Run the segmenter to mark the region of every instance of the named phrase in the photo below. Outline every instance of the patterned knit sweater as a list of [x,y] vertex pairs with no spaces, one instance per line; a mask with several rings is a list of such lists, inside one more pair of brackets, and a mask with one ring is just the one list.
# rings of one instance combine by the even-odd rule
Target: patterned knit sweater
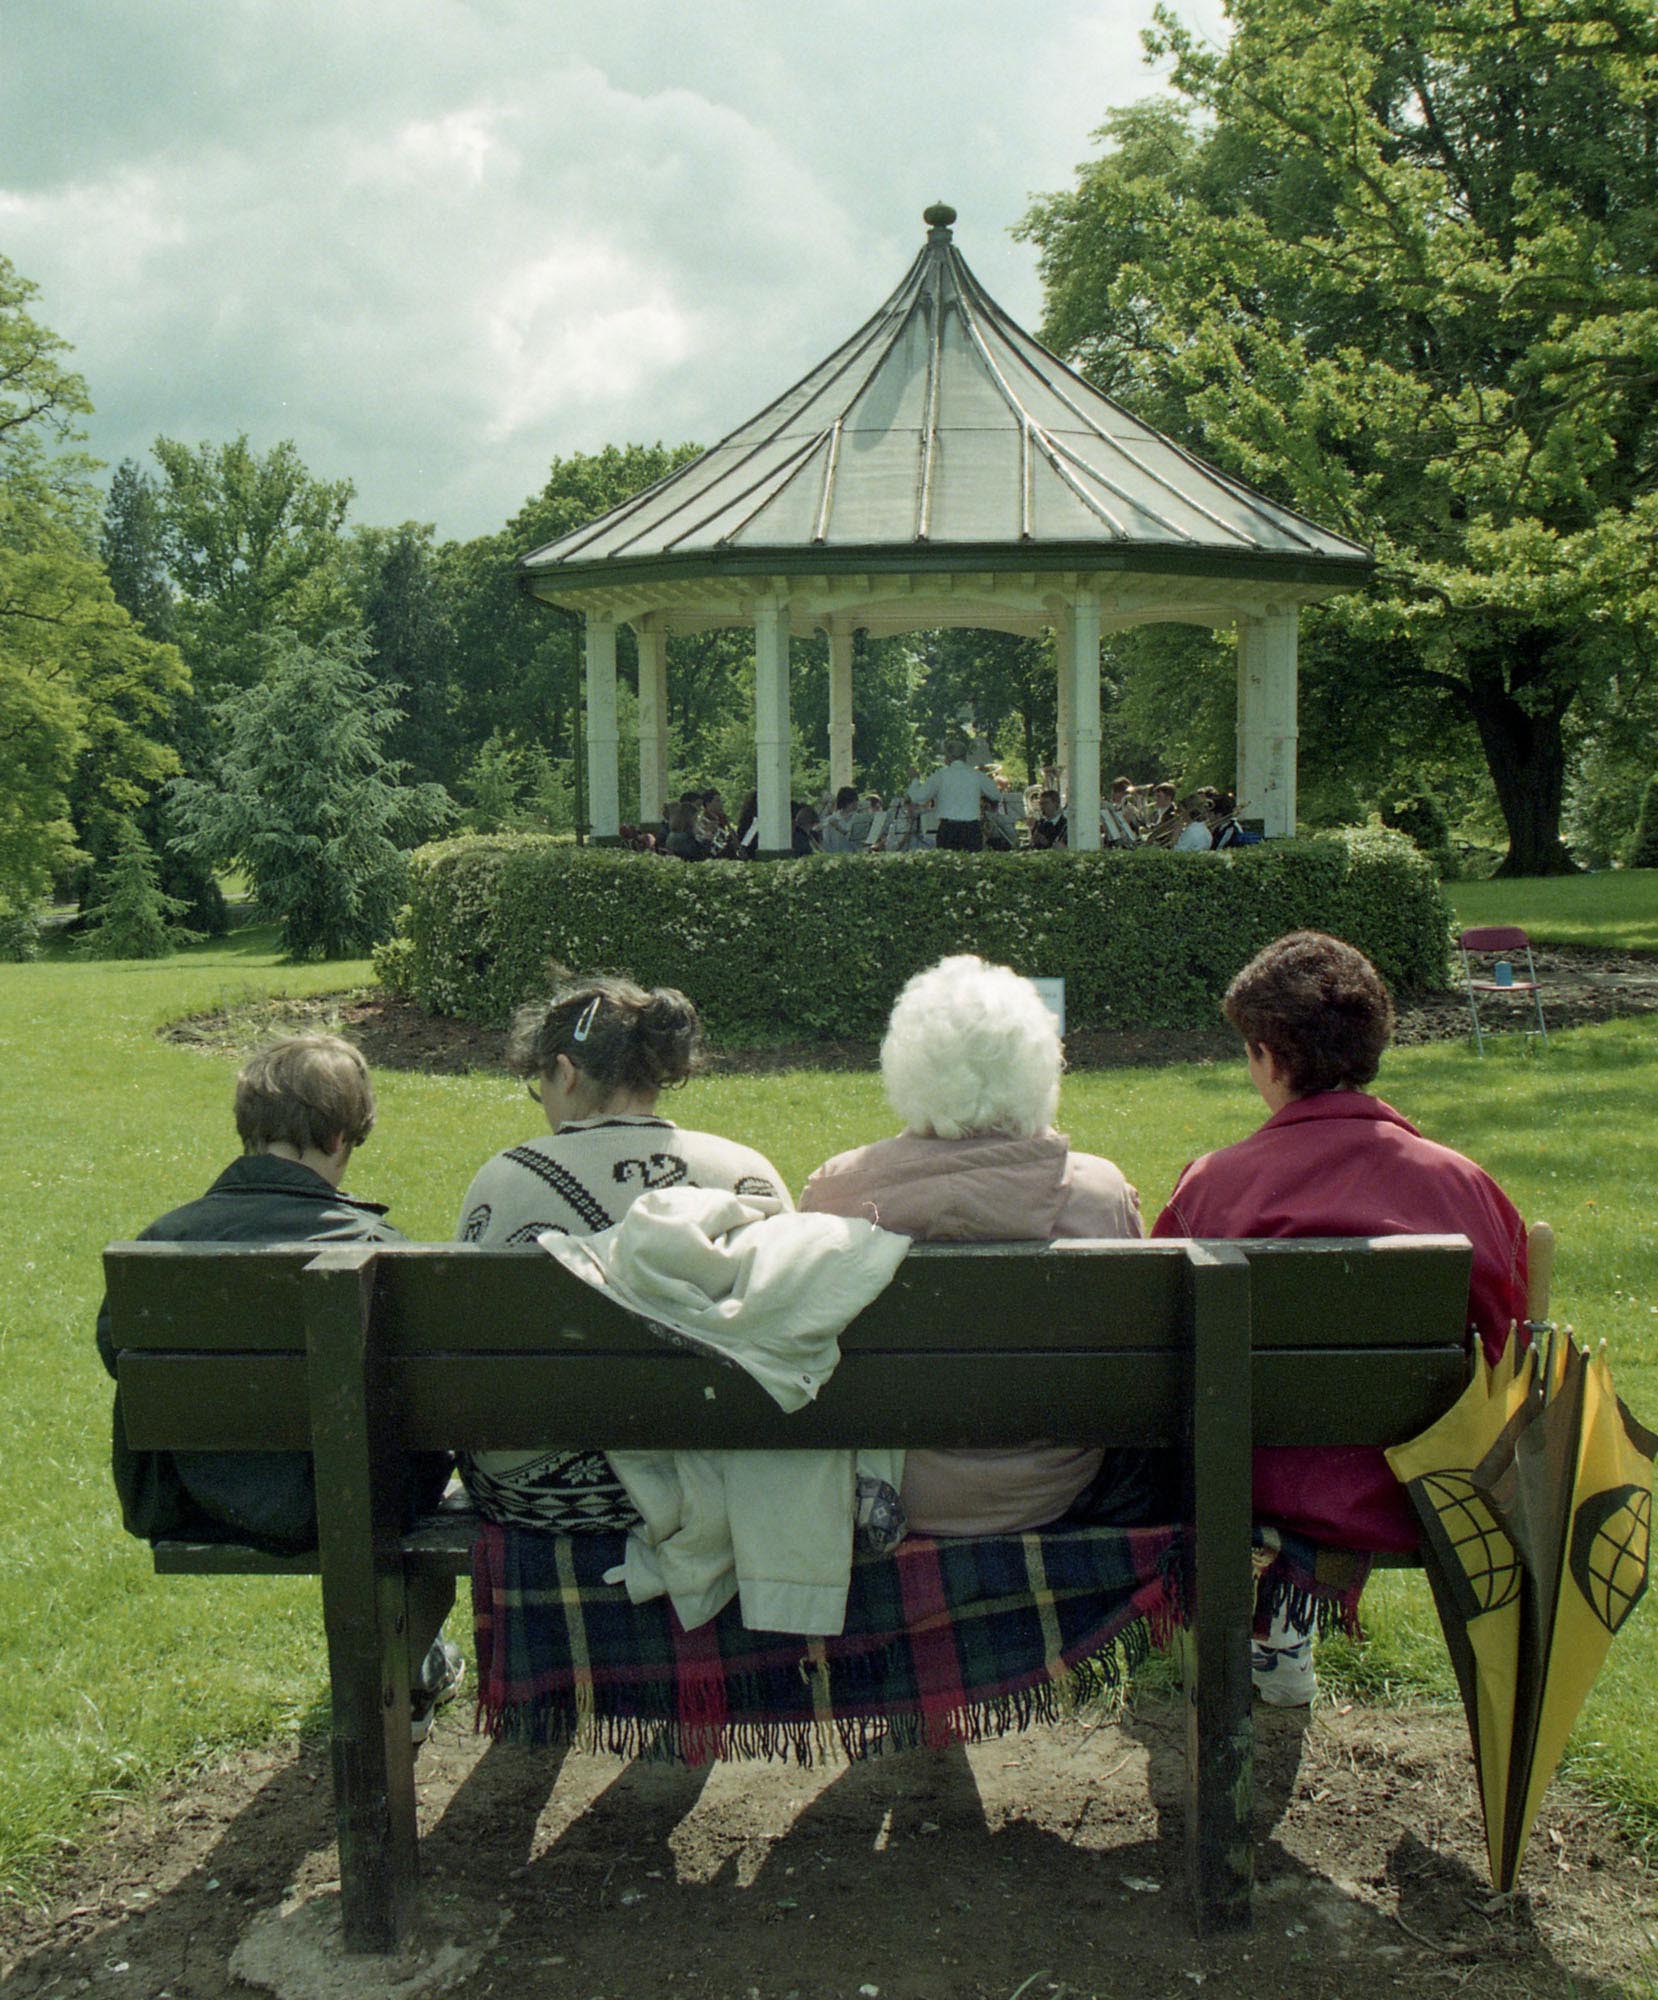
[[[617,1223],[642,1193],[678,1186],[710,1188],[774,1198],[786,1208],[793,1206],[782,1176],[760,1152],[716,1135],[679,1128],[664,1117],[629,1115],[574,1121],[495,1155],[476,1175],[464,1199],[457,1234],[461,1240],[496,1246],[532,1244],[547,1230],[574,1236],[592,1235]],[[493,1520],[555,1532],[575,1532],[633,1526],[640,1518],[602,1452],[564,1452],[552,1441],[536,1452],[485,1452],[462,1458],[461,1473],[477,1509]]]

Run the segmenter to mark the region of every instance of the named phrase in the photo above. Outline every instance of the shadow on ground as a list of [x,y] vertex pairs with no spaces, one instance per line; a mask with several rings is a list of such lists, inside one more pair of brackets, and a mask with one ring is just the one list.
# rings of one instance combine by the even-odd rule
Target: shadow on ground
[[195,2000],[252,1992],[230,1969],[239,1941],[290,1931],[288,1995],[436,1992],[434,1968],[448,1967],[451,1993],[620,1999],[676,1993],[805,2000],[877,1992],[885,2000],[1077,2000],[1095,1994],[1351,1995],[1365,1991],[1606,1999],[1645,1987],[1653,1968],[1651,1883],[1605,1821],[1569,1794],[1552,1794],[1517,1901],[1494,1907],[1484,1885],[1465,1738],[1454,1714],[1259,1713],[1257,1920],[1251,1932],[1199,1941],[1189,1926],[1182,1863],[1183,1714],[1176,1703],[1148,1702],[1121,1723],[1077,1721],[964,1749],[812,1771],[746,1762],[703,1771],[483,1743],[450,1719],[422,1758],[425,1985],[393,1986],[377,1962],[344,1958],[330,1938],[335,1892],[326,1755],[319,1746],[231,1762],[120,1816],[67,1872],[48,1908],[9,1913],[3,1929],[7,1996],[101,1992]]

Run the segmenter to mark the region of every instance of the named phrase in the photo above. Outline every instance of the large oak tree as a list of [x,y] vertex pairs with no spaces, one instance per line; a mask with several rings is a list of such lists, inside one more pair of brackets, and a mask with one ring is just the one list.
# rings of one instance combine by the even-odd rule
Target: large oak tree
[[1341,641],[1313,640],[1324,712],[1355,735],[1434,732],[1447,705],[1476,732],[1509,832],[1508,873],[1546,873],[1571,866],[1559,836],[1566,715],[1654,642],[1658,513],[1658,13],[1638,0],[1232,0],[1233,37],[1216,50],[1160,12],[1150,51],[1172,60],[1174,99],[1121,114],[1104,129],[1112,149],[1026,219],[1043,257],[1049,338],[1101,383],[1205,455],[1378,551],[1376,586],[1319,614]]

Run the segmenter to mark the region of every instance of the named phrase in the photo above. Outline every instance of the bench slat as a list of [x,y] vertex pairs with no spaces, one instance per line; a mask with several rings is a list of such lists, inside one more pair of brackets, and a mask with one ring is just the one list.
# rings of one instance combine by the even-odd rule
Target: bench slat
[[305,1354],[191,1352],[170,1354],[127,1350],[118,1355],[121,1402],[128,1442],[134,1450],[214,1450],[309,1449],[311,1436]]
[[[1089,1344],[1133,1348],[1180,1316],[1185,1244],[1076,1242],[917,1246],[890,1285],[842,1337],[847,1351],[861,1347],[1043,1349],[1059,1327],[1085,1327]],[[534,1249],[484,1250],[472,1245],[387,1245],[375,1259],[377,1335],[390,1353],[567,1349],[621,1354],[654,1352],[657,1339],[629,1314]],[[1344,1347],[1436,1344],[1465,1317],[1470,1252],[1447,1239],[1397,1238],[1376,1240],[1251,1242],[1238,1245],[1251,1263],[1257,1348],[1329,1345],[1333,1329]],[[303,1352],[302,1274],[315,1249],[202,1245],[111,1245],[104,1258],[118,1345],[127,1350]]]
[[1466,1325],[1472,1252],[1460,1239],[1401,1236],[1348,1242],[1340,1239],[1252,1240],[1239,1245],[1250,1261],[1254,1350],[1333,1347],[1438,1345]]
[[[649,1354],[429,1355],[391,1361],[388,1371],[402,1442],[410,1449],[538,1449],[742,1448],[1011,1445],[1042,1436],[1063,1443],[1174,1444],[1182,1441],[1188,1400],[1186,1360],[1179,1351],[964,1354],[849,1351],[816,1404],[787,1416],[742,1372],[690,1354],[656,1350]],[[1251,1365],[1257,1443],[1396,1443],[1424,1429],[1456,1396],[1467,1376],[1460,1348],[1256,1353]],[[304,1361],[299,1357],[128,1353],[120,1364],[128,1441],[137,1449],[305,1449],[310,1438]]]
[[1267,1445],[1396,1445],[1424,1431],[1452,1405],[1469,1380],[1469,1358],[1460,1348],[1376,1350],[1357,1355],[1335,1349],[1256,1353],[1252,1363],[1255,1443]]

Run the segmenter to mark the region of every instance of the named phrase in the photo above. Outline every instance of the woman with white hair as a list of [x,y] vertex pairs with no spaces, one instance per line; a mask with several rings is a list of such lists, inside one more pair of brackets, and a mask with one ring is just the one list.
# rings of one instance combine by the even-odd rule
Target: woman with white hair
[[[861,1217],[919,1240],[965,1242],[1073,1237],[1136,1238],[1143,1234],[1137,1194],[1113,1162],[1073,1151],[1054,1126],[1063,1058],[1057,1024],[1031,984],[1007,968],[964,954],[946,959],[907,982],[894,1006],[881,1052],[887,1098],[905,1124],[902,1134],[839,1155],[815,1171],[802,1193],[801,1209]],[[907,1454],[902,1495],[912,1530],[962,1536],[1016,1532],[1061,1519],[1143,1520],[1156,1502],[1148,1456],[1039,1444],[1009,1449],[917,1450]]]

